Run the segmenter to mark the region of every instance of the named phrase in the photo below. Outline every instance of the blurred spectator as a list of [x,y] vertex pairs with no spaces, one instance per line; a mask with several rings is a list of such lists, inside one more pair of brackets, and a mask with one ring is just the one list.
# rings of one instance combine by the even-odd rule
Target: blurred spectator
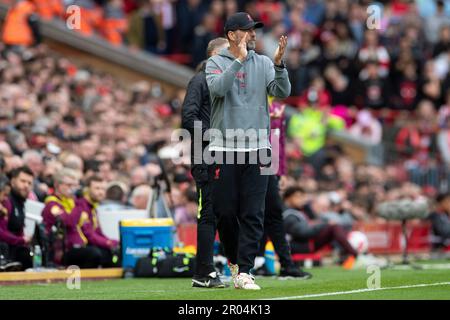
[[444,0],[437,0],[436,5],[437,9],[434,15],[427,17],[425,25],[426,34],[428,39],[432,44],[436,44],[438,41],[438,36],[440,31],[442,27],[450,25],[450,17],[445,13]]
[[381,143],[382,135],[382,127],[380,123],[377,119],[373,117],[370,111],[366,110],[362,110],[357,113],[356,121],[350,128],[348,132],[356,138],[374,145]]
[[101,24],[102,35],[112,44],[118,46],[124,44],[124,35],[128,28],[128,23],[123,10],[123,0],[109,0],[104,9],[103,18]]
[[174,211],[175,212],[174,217],[175,223],[176,225],[187,224],[196,224],[197,222],[198,207],[197,202],[197,196],[196,192],[191,190],[187,190],[184,194],[181,195],[181,198],[177,204]]
[[75,30],[86,36],[91,36],[94,34],[95,30],[99,28],[101,24],[103,12],[102,8],[98,6],[94,0],[73,0],[72,5],[77,5],[80,9],[80,28],[76,28]]
[[2,38],[3,43],[14,48],[21,49],[33,45],[36,41],[37,29],[37,25],[34,23],[38,17],[34,14],[36,9],[31,0],[15,0],[13,4],[9,9],[3,25]]
[[436,151],[436,135],[437,129],[436,112],[432,103],[427,100],[423,100],[418,104],[417,116],[418,120],[415,122],[408,122],[398,133],[395,142],[400,153],[404,156],[417,161],[421,164],[424,164],[432,158]]
[[203,17],[200,25],[195,28],[194,32],[194,36],[191,50],[192,60],[191,66],[194,68],[201,62],[207,58],[207,47],[209,42],[217,36],[215,29],[216,29],[216,21],[214,16],[210,13],[206,13]]
[[130,190],[131,192],[137,187],[141,185],[145,185],[149,183],[149,176],[147,170],[143,167],[136,167],[131,171],[130,180]]
[[441,89],[441,82],[439,78],[435,69],[435,60],[429,60],[425,62],[423,74],[422,88],[421,89],[423,97],[424,98],[432,101],[435,106],[439,106],[441,102],[440,100],[442,92]]
[[131,193],[130,200],[130,204],[132,205],[134,209],[145,210],[146,210],[149,203],[148,203],[151,199],[152,191],[151,187],[147,185],[138,185]]
[[400,109],[405,109],[411,111],[415,109],[419,99],[420,95],[420,81],[419,76],[417,73],[417,67],[413,61],[409,62],[402,68],[401,73],[395,83],[395,94],[393,107]]
[[311,89],[306,97],[312,105],[309,107],[305,107],[298,113],[293,115],[290,120],[288,126],[288,135],[294,139],[306,159],[315,169],[317,173],[324,163],[325,154],[324,153],[325,140],[329,130],[342,130],[345,126],[344,121],[339,117],[329,114],[326,109],[319,109],[314,107],[318,101],[318,93],[315,89]]
[[354,95],[351,89],[353,84],[350,82],[350,78],[343,73],[334,65],[330,65],[325,69],[324,74],[325,78],[329,84],[327,88],[330,93],[331,97],[331,105],[334,106],[340,105],[345,106],[349,106],[353,105],[354,101]]
[[367,60],[365,67],[361,72],[359,76],[359,88],[356,94],[356,104],[360,107],[364,107],[376,110],[389,107],[389,102],[388,97],[390,97],[390,89],[389,79],[380,75],[384,73],[380,64],[374,60]]
[[128,193],[128,189],[124,183],[117,181],[109,183],[106,190],[105,200],[99,205],[98,210],[99,212],[104,211],[117,211],[131,209],[130,207],[126,205],[126,200],[127,202],[126,196]]
[[449,20],[449,24],[442,26],[440,30],[439,31],[439,36],[438,41],[434,47],[433,50],[433,57],[437,57],[438,56],[442,53],[444,53],[449,50],[450,46],[450,22]]
[[177,7],[177,31],[179,38],[179,42],[181,46],[181,52],[185,53],[189,52],[189,48],[194,41],[195,34],[195,30],[196,26],[200,25],[203,17],[205,13],[206,9],[202,1],[198,0],[184,0],[180,1]]
[[33,187],[33,191],[38,200],[42,202],[44,201],[48,191],[48,186],[40,180],[42,178],[42,174],[45,167],[41,154],[35,150],[28,150],[24,152],[22,158],[24,163],[30,168],[33,173],[34,177]]
[[[146,38],[144,24],[144,19],[146,15],[148,15],[151,9],[150,6],[150,2],[147,0],[138,0],[137,3],[137,8],[132,12],[128,16],[128,23],[127,23],[129,27],[126,34],[126,39],[131,49],[136,50],[140,49],[142,51],[145,47],[145,42]],[[162,34],[162,32],[159,33]]]
[[55,18],[63,18],[65,12],[64,8],[63,1],[59,0],[33,0],[34,3],[36,7],[37,13],[38,13],[40,18],[44,20],[51,20]]
[[365,40],[363,45],[359,51],[358,56],[359,61],[363,64],[365,64],[370,61],[376,62],[379,66],[379,73],[381,77],[385,77],[388,73],[390,64],[390,57],[388,52],[384,46],[380,44],[379,40],[379,36],[376,30],[366,30],[364,37]]
[[270,30],[270,32],[265,33],[262,38],[263,47],[264,49],[263,54],[270,56],[274,53],[277,48],[279,43],[279,40],[281,36],[286,34],[286,29],[283,22],[280,21],[273,25],[273,26]]

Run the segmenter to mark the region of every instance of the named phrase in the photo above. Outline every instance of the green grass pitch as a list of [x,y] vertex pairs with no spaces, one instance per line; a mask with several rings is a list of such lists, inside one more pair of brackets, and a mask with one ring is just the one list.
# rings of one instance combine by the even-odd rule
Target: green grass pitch
[[346,271],[338,267],[324,267],[311,269],[314,278],[307,280],[279,280],[275,278],[257,278],[257,282],[263,289],[259,291],[249,291],[237,290],[231,287],[224,289],[212,289],[192,288],[190,279],[123,279],[99,281],[82,281],[80,290],[69,290],[65,283],[18,285],[0,287],[0,300],[13,299],[73,299],[77,300],[92,299],[185,300],[271,299],[275,298],[294,299],[366,299],[374,300],[387,299],[441,299],[450,300],[450,269],[441,269],[437,268],[420,270],[410,269],[411,270],[382,269],[380,273],[381,290],[367,291],[367,279],[372,275],[363,270]]

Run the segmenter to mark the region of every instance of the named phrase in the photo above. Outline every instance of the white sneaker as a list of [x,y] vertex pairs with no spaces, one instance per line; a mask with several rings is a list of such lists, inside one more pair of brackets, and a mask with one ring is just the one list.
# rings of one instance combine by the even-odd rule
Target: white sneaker
[[252,275],[245,273],[239,273],[236,278],[234,282],[235,287],[236,289],[253,290],[260,290],[261,288],[255,283],[255,279]]
[[229,263],[229,267],[231,274],[231,278],[234,284],[235,282],[236,284],[236,278],[239,272],[239,266],[237,264],[233,264]]

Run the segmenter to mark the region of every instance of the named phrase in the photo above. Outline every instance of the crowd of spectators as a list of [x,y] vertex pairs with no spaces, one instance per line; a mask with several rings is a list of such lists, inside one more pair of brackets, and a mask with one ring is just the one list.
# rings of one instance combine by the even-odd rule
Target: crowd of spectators
[[[271,56],[280,34],[288,34],[289,47],[285,57],[292,85],[287,122],[287,174],[283,179],[282,190],[299,186],[303,201],[309,202],[326,195],[321,207],[332,216],[347,221],[376,219],[376,203],[406,197],[433,196],[449,187],[447,179],[439,179],[440,171],[432,171],[430,181],[422,181],[420,168],[445,168],[450,162],[448,136],[450,113],[449,68],[450,18],[448,4],[441,1],[380,1],[381,14],[375,30],[366,26],[368,1],[335,0],[286,1],[186,0],[111,1],[75,0],[64,3],[111,12],[110,6],[123,13],[117,16],[127,17],[126,28],[119,32],[123,43],[131,48],[146,50],[162,56],[180,54],[190,56],[187,62],[193,67],[205,58],[206,44],[213,38],[223,35],[223,23],[228,15],[242,9],[266,25],[258,35],[257,51]],[[158,83],[139,83],[128,86],[108,74],[77,65],[40,45],[27,49],[26,54],[4,49],[2,43],[0,66],[0,124],[1,130],[0,153],[5,161],[4,172],[27,163],[36,175],[33,197],[41,200],[53,190],[52,176],[63,166],[79,171],[81,182],[96,172],[110,182],[106,208],[146,208],[148,199],[162,172],[158,155],[173,153],[169,143],[171,132],[180,126],[180,106],[185,93],[181,90],[172,96],[167,96]],[[180,223],[196,221],[196,198],[188,162],[178,165],[166,158],[165,163],[171,185],[171,196],[168,202]],[[372,145],[385,145],[388,155],[383,167],[355,163],[340,147],[326,142],[330,130],[345,132]]]

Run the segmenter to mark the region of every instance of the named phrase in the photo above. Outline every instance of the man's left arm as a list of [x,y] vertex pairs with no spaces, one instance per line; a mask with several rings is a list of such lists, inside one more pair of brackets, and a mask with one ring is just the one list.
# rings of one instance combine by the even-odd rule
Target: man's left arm
[[264,60],[267,64],[265,67],[266,73],[267,93],[272,96],[283,99],[289,97],[291,90],[291,85],[288,77],[288,73],[286,68],[282,59],[287,45],[287,37],[281,35],[279,43],[274,55],[273,62],[266,58]]
[[284,66],[275,66],[269,59],[265,59],[267,64],[266,68],[267,94],[275,97],[283,99],[289,97],[291,90],[291,85],[288,76],[288,72]]
[[98,234],[94,229],[92,224],[88,221],[85,221],[82,225],[82,231],[85,235],[88,240],[88,243],[92,245],[107,249],[111,249],[117,247],[117,241],[108,239],[108,238],[103,235]]

